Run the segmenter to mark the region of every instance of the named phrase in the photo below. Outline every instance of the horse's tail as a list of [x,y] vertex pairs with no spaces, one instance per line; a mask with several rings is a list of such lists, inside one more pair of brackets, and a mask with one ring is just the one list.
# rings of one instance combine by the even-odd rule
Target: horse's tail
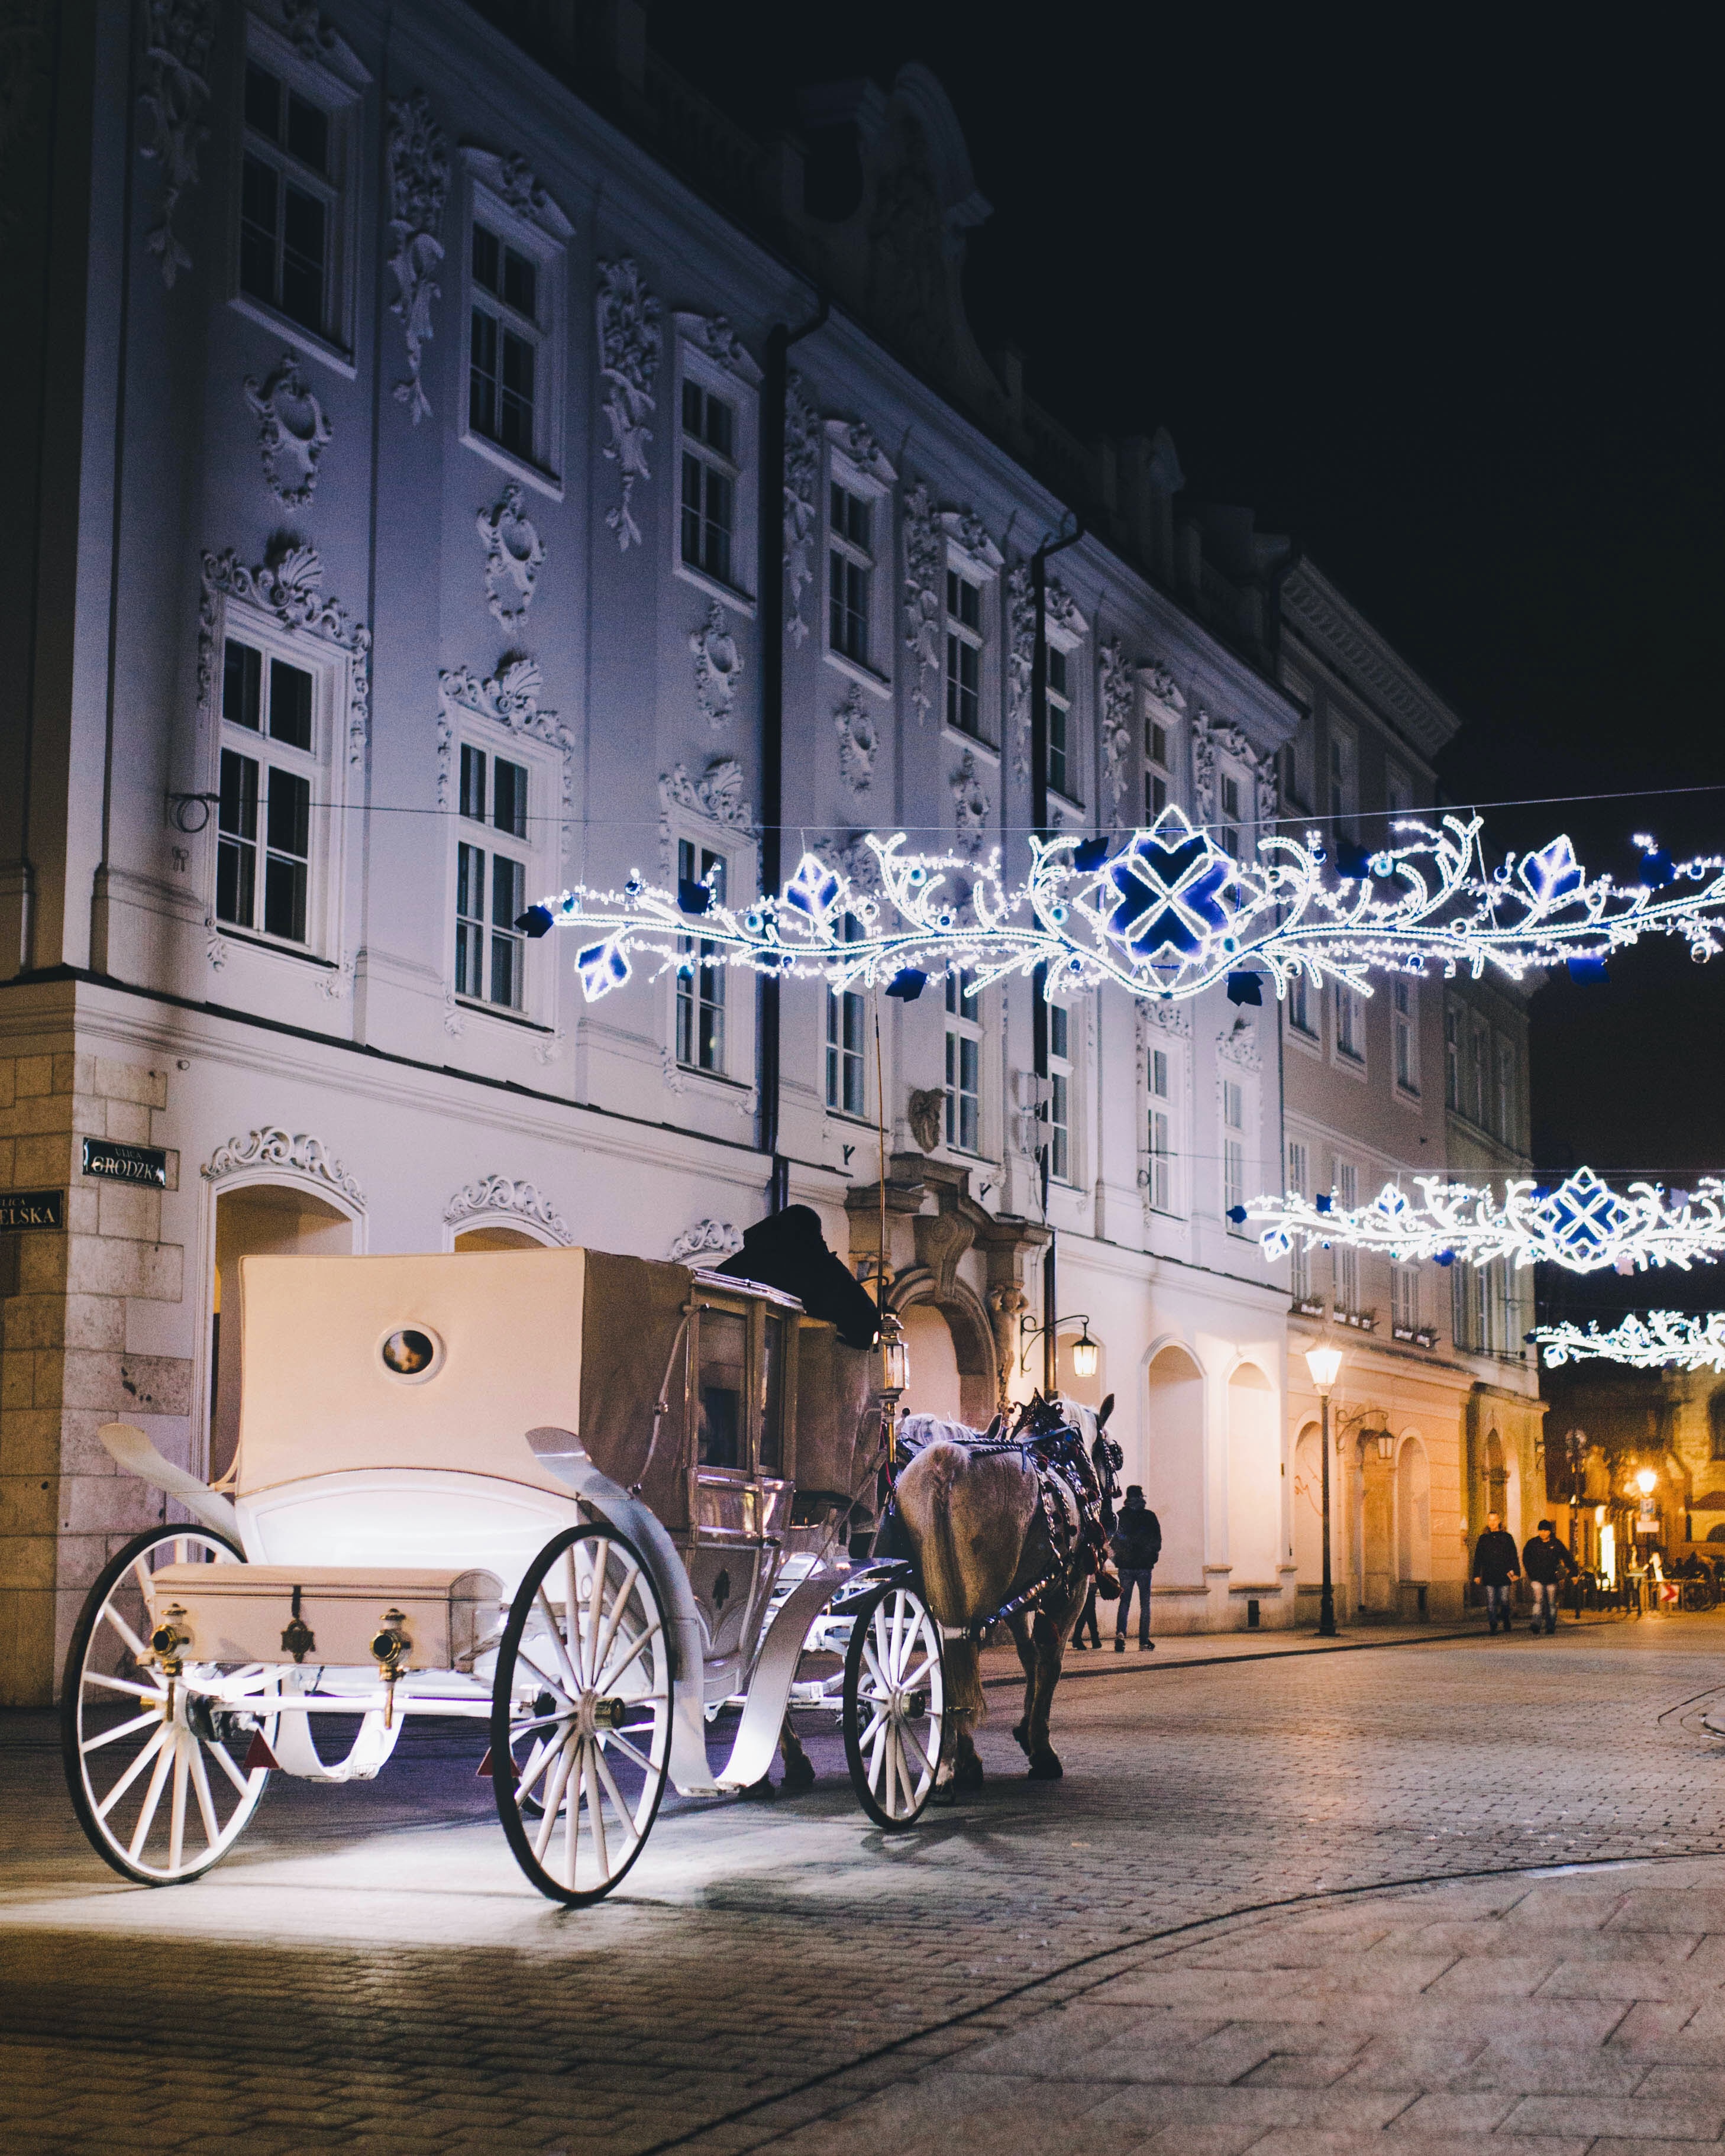
[[972,1621],[966,1584],[953,1531],[952,1502],[954,1486],[970,1461],[966,1452],[951,1443],[936,1442],[925,1449],[900,1477],[897,1491],[899,1511],[915,1542],[926,1596],[936,1617],[948,1627],[963,1628]]

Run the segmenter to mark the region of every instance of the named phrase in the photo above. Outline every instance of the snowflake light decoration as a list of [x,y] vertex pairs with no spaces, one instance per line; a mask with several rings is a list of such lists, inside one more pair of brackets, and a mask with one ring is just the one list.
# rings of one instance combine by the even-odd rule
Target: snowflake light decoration
[[866,891],[810,851],[778,893],[729,905],[701,883],[662,891],[632,875],[620,893],[573,886],[530,909],[520,924],[538,935],[554,926],[581,935],[576,967],[589,1000],[624,983],[644,954],[676,971],[699,963],[820,978],[835,991],[887,983],[913,996],[929,973],[963,966],[983,985],[1046,964],[1050,993],[1111,983],[1146,999],[1188,998],[1231,976],[1246,978],[1244,1000],[1259,1001],[1258,978],[1267,974],[1280,999],[1296,975],[1345,981],[1368,995],[1372,972],[1497,971],[1511,978],[1568,961],[1596,967],[1609,952],[1651,933],[1681,935],[1700,960],[1725,948],[1725,860],[1705,858],[1676,865],[1645,840],[1645,880],[1630,886],[1584,873],[1567,837],[1488,870],[1480,847],[1481,818],[1397,822],[1391,844],[1369,856],[1338,844],[1334,862],[1319,834],[1261,836],[1253,860],[1236,860],[1174,806],[1122,843],[1070,834],[1031,844],[1032,866],[1023,883],[1006,883],[997,852],[984,864],[950,854],[911,854],[904,836],[866,839],[878,865],[878,891]]
[[1609,1331],[1601,1332],[1593,1322],[1585,1330],[1568,1322],[1535,1329],[1527,1338],[1540,1346],[1547,1367],[1556,1367],[1572,1360],[1604,1359],[1641,1368],[1725,1369],[1725,1312],[1713,1312],[1704,1318],[1657,1309],[1643,1318],[1631,1314]]
[[1548,1261],[1579,1272],[1645,1270],[1649,1265],[1688,1266],[1725,1256],[1725,1180],[1703,1178],[1694,1192],[1671,1191],[1640,1181],[1620,1195],[1584,1167],[1553,1188],[1512,1179],[1500,1206],[1488,1188],[1446,1182],[1435,1175],[1414,1178],[1425,1200],[1418,1203],[1391,1183],[1369,1204],[1341,1209],[1327,1194],[1267,1196],[1230,1209],[1230,1219],[1267,1222],[1259,1238],[1266,1258],[1274,1262],[1293,1250],[1340,1245],[1374,1250],[1401,1260],[1430,1259],[1444,1265],[1460,1259],[1478,1265],[1501,1259],[1517,1266]]

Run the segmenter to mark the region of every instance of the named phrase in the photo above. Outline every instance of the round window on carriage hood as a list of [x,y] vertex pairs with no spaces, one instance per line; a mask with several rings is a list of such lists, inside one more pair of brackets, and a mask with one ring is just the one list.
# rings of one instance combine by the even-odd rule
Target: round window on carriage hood
[[441,1363],[444,1350],[440,1338],[427,1327],[407,1327],[393,1330],[382,1337],[379,1350],[384,1369],[392,1376],[409,1381],[424,1380],[435,1373]]

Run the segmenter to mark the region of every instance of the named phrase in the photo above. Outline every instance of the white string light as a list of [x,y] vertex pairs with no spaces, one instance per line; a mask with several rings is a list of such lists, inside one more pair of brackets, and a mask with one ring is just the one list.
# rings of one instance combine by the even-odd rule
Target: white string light
[[1725,860],[1708,857],[1676,865],[1644,838],[1644,880],[1630,886],[1584,872],[1567,836],[1488,870],[1479,843],[1481,819],[1398,820],[1392,844],[1369,855],[1308,830],[1303,840],[1272,833],[1257,840],[1255,861],[1237,860],[1172,806],[1149,829],[1114,841],[1071,835],[1031,844],[1033,866],[1023,884],[1004,883],[998,850],[983,863],[949,854],[910,854],[904,834],[865,840],[878,865],[878,887],[869,889],[807,852],[780,893],[729,906],[702,882],[660,890],[633,875],[620,893],[576,886],[529,910],[520,924],[536,935],[557,926],[583,936],[576,966],[589,1000],[624,984],[640,957],[657,957],[660,972],[723,964],[773,975],[819,978],[835,991],[884,983],[911,998],[930,973],[963,967],[983,985],[1045,964],[1051,993],[1112,983],[1143,998],[1184,999],[1229,978],[1240,1000],[1260,1001],[1256,963],[1281,997],[1295,976],[1343,980],[1369,995],[1372,972],[1497,972],[1512,979],[1563,963],[1589,968],[1645,933],[1681,935],[1698,960],[1725,948]]
[[1391,1183],[1368,1205],[1338,1209],[1329,1194],[1266,1196],[1230,1209],[1230,1220],[1268,1222],[1259,1239],[1266,1260],[1277,1260],[1299,1245],[1308,1250],[1336,1244],[1377,1251],[1401,1260],[1430,1259],[1444,1265],[1461,1259],[1477,1265],[1502,1259],[1517,1266],[1548,1261],[1575,1271],[1645,1270],[1649,1265],[1687,1266],[1725,1256],[1725,1180],[1704,1177],[1692,1194],[1637,1181],[1620,1195],[1584,1167],[1553,1188],[1511,1179],[1500,1206],[1489,1188],[1447,1182],[1435,1175],[1415,1178],[1423,1205]]
[[1593,1322],[1584,1330],[1569,1322],[1540,1327],[1526,1337],[1539,1344],[1547,1367],[1556,1367],[1571,1360],[1604,1359],[1640,1368],[1725,1369],[1725,1312],[1714,1312],[1703,1318],[1668,1311],[1651,1311],[1645,1319],[1631,1314],[1614,1328],[1603,1333]]

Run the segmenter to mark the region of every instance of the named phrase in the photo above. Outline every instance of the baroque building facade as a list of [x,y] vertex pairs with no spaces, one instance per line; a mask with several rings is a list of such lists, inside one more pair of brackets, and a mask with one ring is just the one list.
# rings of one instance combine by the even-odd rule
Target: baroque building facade
[[[0,249],[21,328],[0,356],[13,410],[34,413],[36,454],[0,469],[8,528],[29,535],[28,573],[0,583],[21,712],[0,753],[0,1695],[45,1700],[88,1582],[157,1502],[114,1470],[95,1432],[122,1416],[198,1472],[219,1476],[237,1442],[238,1262],[246,1255],[586,1245],[660,1257],[721,1254],[775,1203],[807,1203],[861,1273],[884,1266],[910,1342],[912,1406],[978,1421],[1040,1382],[1045,1325],[1067,1390],[1117,1403],[1111,1427],[1164,1523],[1158,1625],[1173,1630],[1294,1621],[1301,1405],[1288,1371],[1289,1288],[1226,1214],[1281,1173],[1285,1066],[1312,1145],[1346,1136],[1363,1170],[1418,1166],[1409,1133],[1444,1143],[1435,1090],[1414,1109],[1372,1088],[1219,992],[1155,1009],[1104,992],[1034,1017],[1029,983],[937,982],[915,1004],[762,984],[701,962],[585,1004],[566,942],[516,931],[524,905],[568,884],[685,880],[747,892],[816,845],[866,884],[869,831],[1022,874],[1033,818],[1031,556],[1060,537],[1047,587],[1047,820],[1086,834],[1129,829],[1174,804],[1245,850],[1325,745],[1326,651],[1282,654],[1291,550],[1239,513],[1192,507],[1168,438],[1083,444],[1033,402],[1014,353],[985,360],[963,315],[964,235],[989,214],[948,101],[926,69],[806,95],[796,135],[764,145],[740,132],[650,45],[636,0],[563,8],[74,0],[58,42],[23,25]],[[1441,1423],[1485,1378],[1416,1337],[1358,1394],[1378,1417],[1418,1423],[1438,1489]],[[1420,1002],[1421,1071],[1442,1062],[1437,992]],[[1395,731],[1355,684],[1361,748]],[[1359,1599],[1394,1569],[1363,1540]],[[1094,1377],[1072,1369],[1080,1322],[1101,1349]],[[1362,1457],[1361,1517],[1384,1515]]]

